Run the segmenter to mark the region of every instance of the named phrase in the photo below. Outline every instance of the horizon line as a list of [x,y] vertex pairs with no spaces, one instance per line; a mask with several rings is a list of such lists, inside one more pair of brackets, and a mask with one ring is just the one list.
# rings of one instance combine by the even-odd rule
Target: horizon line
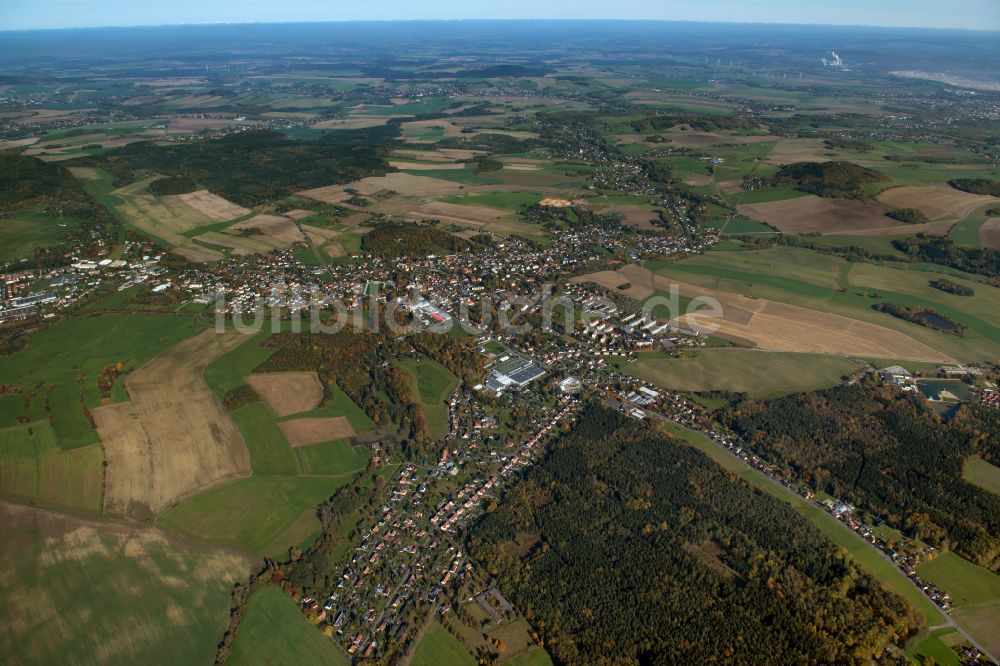
[[56,32],[64,31],[153,28],[267,25],[295,25],[381,23],[450,23],[495,22],[596,23],[605,22],[630,23],[694,24],[748,26],[855,28],[894,30],[918,30],[936,32],[1000,33],[1000,27],[981,28],[969,27],[942,27],[910,25],[895,25],[821,22],[813,23],[763,21],[724,21],[705,19],[613,18],[544,18],[517,17],[513,18],[461,18],[415,19],[411,18],[389,19],[372,18],[368,19],[326,19],[279,21],[265,20],[188,22],[172,23],[146,23],[111,25],[12,28],[0,29],[0,33]]

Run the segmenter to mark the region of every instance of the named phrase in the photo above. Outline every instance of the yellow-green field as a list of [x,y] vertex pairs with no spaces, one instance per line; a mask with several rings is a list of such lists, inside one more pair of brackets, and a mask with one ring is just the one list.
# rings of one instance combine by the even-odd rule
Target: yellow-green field
[[192,549],[172,543],[156,528],[87,521],[24,507],[0,504],[0,523],[4,526],[0,543],[0,621],[5,629],[0,633],[0,662],[7,664],[209,664],[213,660],[218,643],[228,623],[230,597],[233,584],[249,575],[251,563],[240,555],[212,549]]
[[634,362],[624,367],[624,373],[666,388],[685,391],[715,391],[744,392],[753,397],[765,398],[790,393],[826,388],[839,384],[843,376],[849,376],[861,369],[858,364],[846,358],[828,355],[777,352],[732,348],[705,349],[687,352],[679,359],[657,352],[644,353]]
[[197,495],[166,511],[159,519],[162,525],[188,537],[205,543],[238,546],[260,554],[274,557],[284,554],[289,546],[297,545],[321,528],[315,513],[316,506],[353,478],[354,472],[332,477],[278,477],[256,476],[240,479]]
[[927,562],[918,565],[917,572],[921,577],[951,594],[954,607],[951,614],[964,628],[992,654],[1000,653],[1000,634],[997,630],[1000,625],[1000,576],[973,564],[953,553],[947,552]]
[[[662,276],[701,287],[799,306],[822,312],[840,315],[900,332],[916,341],[961,361],[979,361],[996,358],[1000,353],[1000,328],[993,313],[1000,311],[1000,289],[975,280],[949,275],[947,279],[975,290],[975,297],[956,296],[930,287],[929,281],[939,276],[923,270],[921,266],[902,264],[897,266],[854,262],[800,248],[778,246],[773,248],[738,252],[710,252],[677,262],[648,262],[647,267]],[[904,307],[925,306],[966,326],[965,336],[952,335],[896,318],[871,309],[876,303],[890,303]]]
[[256,591],[251,595],[246,612],[239,625],[228,663],[234,666],[273,666],[277,664],[327,664],[347,666],[352,661],[331,639],[326,637],[315,627],[310,625],[298,609],[294,601],[277,587],[268,585]]
[[995,493],[1000,494],[1000,468],[986,461],[976,458],[971,458],[966,461],[963,471],[963,478],[972,483],[982,488]]

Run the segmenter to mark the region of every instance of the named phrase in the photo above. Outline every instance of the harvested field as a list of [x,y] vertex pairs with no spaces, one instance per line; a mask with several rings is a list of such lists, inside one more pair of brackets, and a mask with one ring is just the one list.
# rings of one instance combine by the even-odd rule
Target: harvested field
[[905,227],[909,226],[885,216],[885,208],[879,204],[846,199],[827,199],[812,195],[766,203],[738,205],[737,209],[743,215],[765,223],[786,233],[824,233],[847,232],[854,233],[876,229]]
[[287,247],[293,244],[304,240],[302,234],[293,220],[286,216],[268,215],[261,214],[237,223],[225,229],[225,233],[237,235],[242,231],[255,230],[259,235],[273,239],[278,247]]
[[283,216],[288,217],[294,220],[300,220],[311,216],[317,214],[313,211],[301,209],[293,209],[282,214]]
[[[111,192],[124,202],[116,206],[117,211],[130,223],[149,235],[162,240],[172,246],[186,249],[192,260],[205,261],[222,258],[219,253],[198,246],[182,234],[195,228],[213,224],[218,221],[190,205],[183,198],[192,195],[173,195],[158,197],[149,194],[144,191],[150,181],[140,181]],[[200,260],[193,257],[205,257]]]
[[956,223],[952,221],[939,221],[922,224],[904,224],[897,226],[854,231],[842,231],[825,234],[831,236],[885,237],[890,236],[911,236],[917,234],[937,236],[947,236]]
[[338,439],[347,439],[357,434],[347,417],[339,416],[327,418],[301,418],[278,423],[292,448],[310,445]]
[[170,122],[168,126],[168,133],[180,133],[195,132],[203,130],[213,130],[224,129],[236,125],[246,126],[249,125],[256,126],[261,124],[259,122],[249,121],[238,121],[231,119],[174,117]]
[[214,95],[187,95],[171,99],[166,105],[180,108],[184,107],[213,106],[225,101],[223,97]]
[[993,203],[1000,203],[1000,198],[984,195],[976,195],[958,190],[944,183],[928,185],[891,188],[878,195],[877,200],[897,208],[918,208],[931,220],[938,220],[965,217],[978,207]]
[[722,317],[716,317],[700,312],[676,318],[681,324],[700,330],[715,329],[724,336],[750,341],[760,348],[778,351],[823,353],[867,357],[904,359],[934,362],[954,362],[949,356],[902,333],[874,324],[798,306],[695,286],[655,274],[640,266],[633,264],[616,271],[632,284],[648,286],[658,291],[669,292],[671,285],[677,285],[682,296],[690,298],[712,297],[721,305]]
[[68,167],[71,174],[76,178],[80,180],[91,181],[96,181],[100,180],[101,176],[95,167]]
[[245,340],[241,334],[231,331],[220,335],[212,330],[206,330],[159,355],[126,377],[125,386],[131,401],[90,410],[105,448],[107,462],[104,512],[135,517],[148,518],[182,497],[227,479],[248,475],[252,469],[244,440],[219,401],[202,379],[202,372],[211,361],[233,349]]
[[481,226],[502,220],[508,214],[504,211],[483,206],[446,203],[447,202],[430,202],[413,208],[413,214],[431,218],[436,218],[444,221],[477,226]]
[[652,222],[659,219],[657,213],[638,205],[614,205],[607,209],[602,209],[601,213],[612,213],[622,215],[624,224],[635,227],[639,229],[650,230],[656,229]]
[[177,196],[179,199],[204,215],[216,221],[224,221],[247,215],[253,211],[227,200],[206,190],[201,190]]
[[28,137],[28,138],[13,140],[0,141],[0,150],[4,150],[23,147],[30,146],[38,141],[40,137]]
[[[401,128],[406,143],[415,143],[428,142],[421,137],[428,132],[435,132],[439,129],[442,133],[444,138],[453,138],[462,136],[461,129],[450,120],[442,119],[436,120],[403,122]],[[436,142],[436,139],[430,142]]]
[[676,131],[671,131],[663,135],[670,140],[672,146],[683,148],[697,149],[710,146],[727,145],[740,145],[776,141],[782,137],[767,135],[754,135],[748,136]]
[[402,172],[398,172],[379,177],[371,177],[345,185],[335,185],[298,192],[303,196],[326,203],[340,203],[352,196],[343,190],[353,188],[366,197],[389,189],[401,195],[416,196],[445,196],[478,191],[482,189],[475,186],[464,186],[460,183],[452,181]]
[[629,279],[617,271],[602,271],[572,278],[570,283],[593,282],[608,289],[617,290],[621,285],[632,284],[628,289],[618,291],[636,300],[642,301],[655,294],[650,273],[650,279],[635,283],[631,283]]
[[407,150],[402,148],[395,151],[395,155],[408,157],[412,159],[418,159],[422,161],[436,161],[451,162],[471,159],[485,152],[469,149],[447,148],[439,148],[432,151],[414,150]]
[[278,417],[282,417],[315,409],[319,404],[323,396],[323,387],[315,372],[254,373],[246,378],[247,383],[262,396]]
[[[707,186],[712,185],[713,181],[712,176],[706,175],[695,175],[685,179],[683,183],[693,186]],[[728,183],[720,185],[720,190],[724,193],[730,193],[742,191],[741,181],[735,181],[736,185],[734,190],[732,185],[734,181],[727,181]]]
[[221,255],[215,251],[193,245],[190,247],[177,247],[173,249],[173,253],[180,255],[194,263],[207,263],[221,258]]
[[542,167],[538,165],[531,164],[517,163],[512,163],[504,166],[504,169],[516,171],[526,172],[530,172],[541,171]]
[[1000,250],[1000,218],[992,218],[984,222],[980,228],[979,233],[980,244],[983,248]]
[[353,116],[342,119],[331,119],[315,123],[309,126],[313,129],[362,129],[385,125],[390,119],[404,116]]
[[390,161],[390,166],[402,170],[420,171],[425,170],[440,170],[444,169],[451,170],[461,170],[465,168],[465,164],[457,163],[448,163],[444,162],[434,163],[408,162],[398,161]]
[[274,247],[273,243],[268,242],[260,237],[233,235],[214,231],[194,236],[195,240],[206,243],[230,248],[233,253],[240,256],[247,256],[253,254],[268,254]]
[[823,162],[830,161],[836,158],[828,155],[831,151],[825,146],[822,139],[785,139],[779,142],[764,161],[778,166],[800,162]]

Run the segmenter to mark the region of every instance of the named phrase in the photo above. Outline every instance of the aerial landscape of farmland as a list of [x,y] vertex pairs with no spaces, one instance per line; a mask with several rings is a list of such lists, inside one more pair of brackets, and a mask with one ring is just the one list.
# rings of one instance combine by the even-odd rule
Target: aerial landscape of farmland
[[12,1],[0,31],[0,537],[0,662],[14,664],[676,664],[988,664],[1000,658],[1000,14],[977,0],[957,0],[970,25],[944,25],[895,0],[871,24],[777,2],[792,16],[675,15],[631,2],[614,18],[560,2],[562,16],[449,14],[425,21],[405,14],[332,16],[307,1],[285,17],[224,2],[141,9],[141,3],[88,0],[57,21],[50,2]]

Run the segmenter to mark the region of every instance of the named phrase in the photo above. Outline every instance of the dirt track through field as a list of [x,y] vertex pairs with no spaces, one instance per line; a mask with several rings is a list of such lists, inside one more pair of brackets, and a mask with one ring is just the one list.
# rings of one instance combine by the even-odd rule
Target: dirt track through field
[[220,335],[213,330],[206,330],[154,358],[126,378],[125,385],[131,401],[93,409],[92,414],[105,449],[107,462],[104,507],[106,513],[141,518],[148,518],[185,496],[224,480],[250,475],[251,469],[248,452],[241,435],[217,398],[202,379],[203,370],[210,362],[238,346],[245,338],[234,330]]

